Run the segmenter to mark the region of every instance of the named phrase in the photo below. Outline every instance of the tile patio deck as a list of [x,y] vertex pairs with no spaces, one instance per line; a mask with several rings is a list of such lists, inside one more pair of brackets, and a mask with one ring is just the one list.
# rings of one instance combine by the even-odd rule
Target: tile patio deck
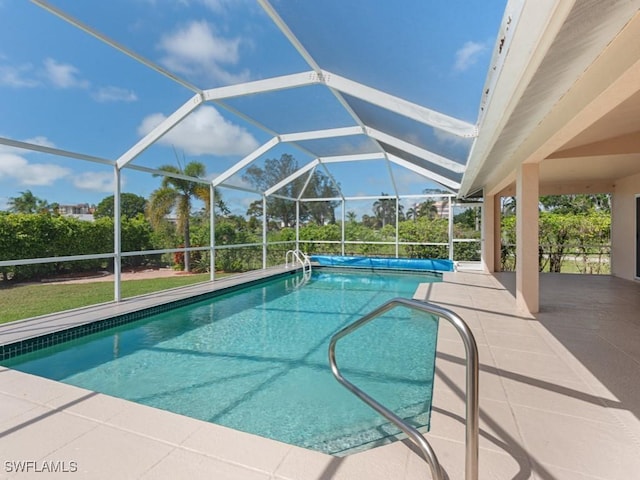
[[[445,274],[444,283],[424,284],[415,295],[456,311],[470,325],[480,349],[480,479],[586,480],[591,479],[626,480],[637,478],[640,466],[640,284],[611,277],[555,274],[541,274],[541,312],[534,317],[517,312],[513,296],[514,275],[461,271]],[[233,479],[312,480],[344,479],[383,480],[428,478],[428,466],[403,441],[342,458],[333,457],[0,367],[0,478],[50,478]],[[441,322],[432,425],[427,436],[451,480],[464,478],[464,349],[453,328]],[[0,328],[0,345],[20,331],[42,328],[44,319]],[[73,473],[39,473],[46,466],[78,470]],[[29,473],[16,473],[18,461],[33,461]]]

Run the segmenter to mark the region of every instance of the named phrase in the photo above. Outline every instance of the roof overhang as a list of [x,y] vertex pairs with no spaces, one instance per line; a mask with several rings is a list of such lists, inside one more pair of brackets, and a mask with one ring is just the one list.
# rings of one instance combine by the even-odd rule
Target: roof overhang
[[479,135],[472,150],[460,191],[460,196],[468,196],[480,190],[490,194],[498,194],[511,188],[518,167],[527,162],[540,164],[540,193],[588,193],[596,191],[612,191],[615,179],[640,172],[640,23],[637,2],[584,0],[572,2],[524,2],[519,21],[515,26],[499,73],[482,114]]

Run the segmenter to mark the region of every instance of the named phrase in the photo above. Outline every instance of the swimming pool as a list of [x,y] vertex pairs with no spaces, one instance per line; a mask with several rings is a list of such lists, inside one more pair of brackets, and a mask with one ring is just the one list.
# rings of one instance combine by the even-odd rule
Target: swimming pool
[[[289,275],[150,317],[130,324],[2,362],[8,367],[289,443],[337,455],[388,441],[398,431],[339,385],[331,375],[327,359],[328,341],[335,332],[391,298],[398,296],[411,297],[419,283],[438,281],[437,276],[393,274],[372,272],[364,274],[318,269],[304,286],[298,287],[298,277]],[[397,308],[340,342],[338,357],[342,370],[354,383],[417,427],[428,427],[438,321],[421,313]]]

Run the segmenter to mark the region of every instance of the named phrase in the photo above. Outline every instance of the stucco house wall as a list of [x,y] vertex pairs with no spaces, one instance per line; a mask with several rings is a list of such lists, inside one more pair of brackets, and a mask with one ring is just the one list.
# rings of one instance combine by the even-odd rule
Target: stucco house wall
[[636,196],[640,194],[640,174],[620,179],[616,181],[612,204],[612,245],[611,264],[612,274],[618,277],[631,280],[636,279]]

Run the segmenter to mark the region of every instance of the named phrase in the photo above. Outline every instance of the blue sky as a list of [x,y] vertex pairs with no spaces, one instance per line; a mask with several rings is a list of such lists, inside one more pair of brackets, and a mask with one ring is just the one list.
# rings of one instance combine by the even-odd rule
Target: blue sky
[[[0,0],[0,136],[115,160],[193,95],[191,91],[97,40],[32,3]],[[271,2],[322,68],[474,124],[486,74],[505,4],[505,0],[453,0],[448,2],[345,0],[298,2],[275,0]],[[56,0],[49,3],[200,88],[210,88],[311,70],[260,6],[251,0],[124,0],[98,1]],[[205,162],[210,177],[216,175],[271,138],[271,134],[220,106],[205,103],[134,162],[149,167],[176,163],[176,157]],[[5,209],[7,200],[28,189],[45,200],[63,204],[96,203],[113,192],[113,171],[107,166],[0,146],[0,209]],[[227,102],[234,108],[243,108],[268,127],[286,133],[340,124],[342,113],[326,92],[297,89]],[[376,162],[335,166],[335,176],[347,195],[376,195],[392,188],[386,163]],[[123,190],[148,196],[161,182],[150,175],[125,169]],[[425,180],[393,166],[395,180],[408,193],[418,193],[425,188]],[[247,205],[258,197],[223,188],[222,194],[235,213],[244,213]],[[280,145],[256,162],[291,152],[301,165],[314,159],[307,153],[289,145]],[[457,148],[449,138],[436,138],[444,150]],[[326,148],[351,148],[363,142],[353,138],[350,144]],[[240,175],[231,181],[242,185]]]

